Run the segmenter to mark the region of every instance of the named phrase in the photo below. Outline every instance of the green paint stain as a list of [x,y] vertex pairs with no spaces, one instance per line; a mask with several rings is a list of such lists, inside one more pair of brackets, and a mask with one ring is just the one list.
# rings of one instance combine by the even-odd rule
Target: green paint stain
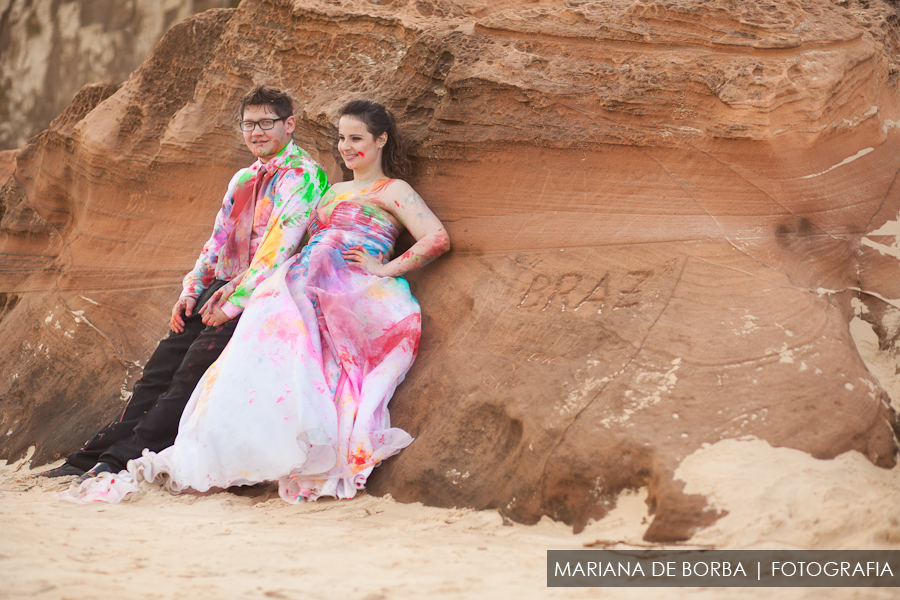
[[240,174],[236,185],[241,185],[245,183],[254,177],[254,173],[249,169],[243,169]]

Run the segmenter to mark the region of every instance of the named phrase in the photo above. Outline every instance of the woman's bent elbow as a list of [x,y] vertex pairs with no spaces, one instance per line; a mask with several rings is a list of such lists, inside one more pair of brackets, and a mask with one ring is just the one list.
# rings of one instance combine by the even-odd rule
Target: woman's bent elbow
[[441,232],[438,242],[439,253],[443,254],[450,250],[451,246],[449,236],[445,230]]

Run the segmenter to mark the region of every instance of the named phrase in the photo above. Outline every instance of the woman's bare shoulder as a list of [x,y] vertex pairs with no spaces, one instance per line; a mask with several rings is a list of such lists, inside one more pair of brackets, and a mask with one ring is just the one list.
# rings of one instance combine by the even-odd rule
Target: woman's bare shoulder
[[413,189],[411,185],[404,180],[400,179],[393,179],[386,189],[386,195],[388,200],[403,200],[407,201],[412,200],[417,200],[421,201],[421,198],[417,192]]

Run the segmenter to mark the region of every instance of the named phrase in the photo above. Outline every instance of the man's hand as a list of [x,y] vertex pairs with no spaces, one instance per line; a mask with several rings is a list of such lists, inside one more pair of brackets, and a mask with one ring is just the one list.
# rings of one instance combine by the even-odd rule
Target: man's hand
[[176,333],[180,333],[184,331],[184,321],[182,317],[182,313],[186,317],[192,316],[197,300],[192,297],[181,297],[172,308],[172,316],[170,322],[171,330]]
[[227,284],[215,292],[199,311],[204,320],[208,315],[212,314],[215,309],[221,309],[236,289],[236,284],[233,282]]
[[222,324],[230,319],[222,308],[230,297],[236,288],[236,284],[232,282],[217,290],[200,310],[201,317],[204,324],[215,327]]
[[217,306],[211,310],[204,312],[202,318],[203,323],[208,326],[215,327],[227,322],[230,318],[222,309]]

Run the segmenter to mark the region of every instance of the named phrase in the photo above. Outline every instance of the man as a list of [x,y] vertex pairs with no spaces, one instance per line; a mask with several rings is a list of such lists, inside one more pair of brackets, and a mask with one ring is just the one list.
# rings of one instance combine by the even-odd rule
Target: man
[[295,252],[305,234],[308,221],[328,183],[324,170],[304,151],[293,144],[291,135],[295,127],[292,102],[286,92],[267,86],[257,86],[242,99],[240,129],[247,147],[258,159],[255,164],[236,173],[230,183],[211,235],[191,272],[184,278],[182,294],[172,309],[169,335],[163,339],[145,366],[141,379],[135,383],[132,397],[119,418],[94,436],[82,449],[69,455],[64,465],[38,475],[46,477],[80,475],[79,481],[107,472],[124,470],[128,460],[139,457],[145,448],[157,452],[173,444],[183,409],[204,372],[219,356],[232,335],[251,294],[264,278]]

